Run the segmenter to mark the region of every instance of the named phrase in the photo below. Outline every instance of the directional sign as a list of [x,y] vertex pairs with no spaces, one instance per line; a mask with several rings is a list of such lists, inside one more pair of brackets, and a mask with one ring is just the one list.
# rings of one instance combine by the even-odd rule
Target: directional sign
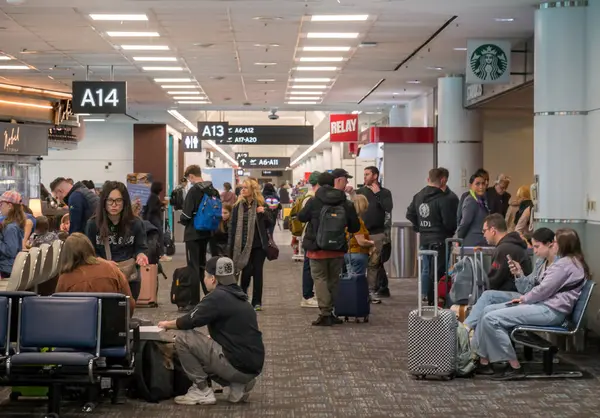
[[202,145],[196,133],[189,133],[183,135],[182,142],[184,152],[202,152]]
[[259,169],[270,168],[284,168],[290,166],[290,157],[249,157],[247,158],[242,158],[238,160],[239,167],[244,168],[255,168]]
[[125,114],[127,110],[127,86],[126,82],[120,81],[117,82],[113,81],[73,81],[72,86],[72,109],[73,113],[103,114]]
[[227,138],[229,125],[228,122],[197,122],[198,132],[198,136],[200,140],[212,140],[219,143],[223,143]]
[[269,125],[267,126],[228,126],[228,136],[221,139],[214,139],[218,144],[243,145],[311,145],[314,143],[313,126],[297,126]]
[[240,153],[235,153],[235,159],[238,160],[242,159],[243,158],[249,158],[249,153],[245,152],[238,152]]
[[283,176],[283,171],[275,170],[263,170],[262,172],[262,176],[264,177],[268,176],[279,177]]

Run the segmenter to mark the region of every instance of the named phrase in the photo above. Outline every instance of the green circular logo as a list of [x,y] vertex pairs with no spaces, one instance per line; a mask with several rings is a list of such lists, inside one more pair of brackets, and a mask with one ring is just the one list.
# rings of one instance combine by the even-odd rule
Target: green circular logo
[[476,77],[483,81],[491,81],[496,80],[502,76],[506,72],[508,65],[507,57],[504,51],[496,45],[490,44],[485,44],[480,46],[471,54],[470,61],[470,66],[473,73]]

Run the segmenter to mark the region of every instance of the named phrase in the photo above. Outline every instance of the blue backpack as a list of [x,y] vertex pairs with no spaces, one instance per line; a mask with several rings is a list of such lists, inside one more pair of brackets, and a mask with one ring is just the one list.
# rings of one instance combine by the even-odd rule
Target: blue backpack
[[199,231],[209,231],[211,232],[217,230],[222,219],[222,203],[219,197],[215,196],[211,196],[205,193],[194,217],[194,228]]

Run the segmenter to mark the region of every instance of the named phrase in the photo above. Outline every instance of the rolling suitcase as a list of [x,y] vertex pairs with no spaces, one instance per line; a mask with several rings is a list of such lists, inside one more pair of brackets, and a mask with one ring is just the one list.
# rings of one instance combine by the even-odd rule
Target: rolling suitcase
[[[456,368],[456,339],[457,319],[455,313],[450,310],[439,308],[435,303],[433,307],[423,307],[421,296],[421,267],[424,255],[433,256],[434,260],[434,267],[433,272],[437,271],[437,251],[424,250],[418,252],[418,270],[419,274],[418,283],[418,308],[409,313],[408,322],[407,347],[408,368],[410,373],[420,379],[430,376],[439,376],[446,379],[454,379]],[[438,287],[434,280],[434,300],[438,299]]]
[[334,312],[337,317],[344,317],[346,322],[350,317],[354,317],[356,323],[360,322],[359,318],[363,318],[363,322],[368,322],[370,311],[369,290],[367,278],[365,274],[353,274],[349,272],[342,275],[339,282],[338,291],[335,301]]
[[140,267],[141,287],[139,296],[136,302],[136,307],[157,307],[158,305],[157,301],[158,285],[158,264],[150,264],[144,267]]

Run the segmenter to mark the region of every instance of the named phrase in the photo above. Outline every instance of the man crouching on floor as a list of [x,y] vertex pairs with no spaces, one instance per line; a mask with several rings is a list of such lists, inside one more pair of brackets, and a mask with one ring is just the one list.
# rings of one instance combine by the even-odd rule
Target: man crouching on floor
[[[209,378],[228,389],[227,401],[234,403],[246,401],[255,383],[257,376],[261,373],[264,361],[264,349],[261,332],[258,327],[256,313],[247,300],[247,296],[237,284],[234,275],[234,265],[232,260],[226,257],[213,257],[206,264],[204,282],[209,293],[189,314],[172,321],[162,321],[157,325],[166,330],[183,330],[176,337],[175,346],[183,368],[193,384],[185,395],[176,397],[175,402],[182,405],[215,404],[216,400],[214,393],[208,382]],[[196,329],[207,325],[210,337]]]

